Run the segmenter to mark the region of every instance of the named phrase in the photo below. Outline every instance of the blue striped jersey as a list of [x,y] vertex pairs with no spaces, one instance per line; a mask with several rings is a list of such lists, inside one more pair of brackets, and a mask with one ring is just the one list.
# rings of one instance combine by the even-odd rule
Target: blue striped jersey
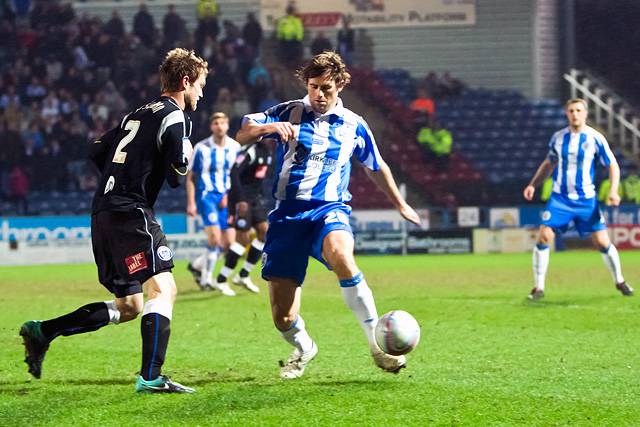
[[607,141],[601,133],[586,125],[583,131],[576,133],[571,131],[570,126],[556,132],[550,140],[548,158],[557,165],[553,174],[553,192],[561,194],[575,200],[593,198],[596,194],[594,182],[595,178],[595,164],[597,158],[603,166],[607,166],[616,161]]
[[232,138],[225,136],[225,141],[224,145],[220,146],[214,143],[213,136],[211,136],[198,142],[195,147],[191,168],[192,171],[197,178],[196,189],[197,198],[206,193],[214,193],[225,194],[230,188],[231,184],[230,171],[235,162],[240,149],[240,144]]
[[[273,195],[278,200],[334,201],[347,202],[352,199],[348,189],[351,170],[351,161],[352,157],[373,171],[379,170],[382,161],[372,133],[364,119],[343,106],[342,101],[338,99],[337,105],[331,110],[321,115],[313,111],[307,95],[304,99],[290,101],[274,106],[264,112],[246,115],[242,121],[252,120],[260,124],[266,124],[276,122],[291,122],[295,129],[295,138],[287,142],[279,141],[276,152],[276,169]],[[277,134],[266,136],[277,138]]]

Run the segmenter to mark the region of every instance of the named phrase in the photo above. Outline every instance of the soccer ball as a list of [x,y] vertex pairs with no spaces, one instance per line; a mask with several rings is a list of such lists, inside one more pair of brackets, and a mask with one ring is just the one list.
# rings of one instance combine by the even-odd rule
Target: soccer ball
[[385,353],[397,356],[409,353],[417,346],[420,338],[420,328],[414,317],[406,311],[395,310],[385,314],[379,319],[375,329],[375,336],[377,344]]

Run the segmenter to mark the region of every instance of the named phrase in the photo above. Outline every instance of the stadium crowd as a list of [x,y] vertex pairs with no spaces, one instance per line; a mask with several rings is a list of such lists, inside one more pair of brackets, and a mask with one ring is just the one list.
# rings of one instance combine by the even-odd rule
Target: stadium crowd
[[96,177],[86,161],[87,141],[99,136],[111,127],[128,111],[155,98],[159,84],[157,69],[165,51],[179,45],[197,49],[208,62],[216,78],[208,81],[204,96],[213,102],[203,103],[192,117],[194,123],[193,142],[208,134],[208,115],[213,111],[223,111],[232,119],[232,133],[245,113],[266,108],[279,102],[273,93],[272,77],[260,60],[259,47],[262,37],[262,30],[254,15],[248,14],[246,23],[241,28],[231,21],[218,22],[217,9],[197,8],[198,25],[194,32],[188,31],[184,21],[170,4],[161,25],[157,25],[143,3],[135,16],[132,31],[128,32],[116,9],[107,23],[86,14],[78,16],[69,3],[57,1],[33,1],[32,7],[21,10],[1,5],[0,17],[0,193],[19,204],[32,190],[47,191],[91,190],[97,185]]

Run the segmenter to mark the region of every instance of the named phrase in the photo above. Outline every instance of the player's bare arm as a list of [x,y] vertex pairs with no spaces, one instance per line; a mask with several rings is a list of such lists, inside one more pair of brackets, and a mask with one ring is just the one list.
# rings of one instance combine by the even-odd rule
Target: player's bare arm
[[544,181],[544,180],[550,176],[556,166],[554,162],[547,158],[541,163],[533,177],[529,183],[525,188],[523,192],[523,196],[527,201],[531,201],[534,196],[536,187],[540,186]]
[[390,199],[403,218],[417,225],[420,225],[420,217],[412,207],[408,205],[400,193],[389,167],[385,162],[381,162],[379,171],[372,171],[366,167],[365,170],[368,176]]
[[195,201],[195,191],[194,174],[190,170],[187,174],[186,182],[187,204],[187,209],[186,211],[188,216],[193,217],[197,216],[197,209]]
[[290,122],[279,122],[264,124],[259,124],[252,120],[247,120],[242,126],[236,135],[236,139],[240,144],[245,145],[253,143],[257,141],[262,137],[271,134],[278,134],[282,142],[283,141],[288,141],[295,136],[295,130],[293,126]]
[[618,190],[619,186],[620,178],[620,169],[618,163],[614,159],[609,166],[609,176],[611,184],[610,191],[608,197],[607,204],[613,206],[619,206],[621,201]]

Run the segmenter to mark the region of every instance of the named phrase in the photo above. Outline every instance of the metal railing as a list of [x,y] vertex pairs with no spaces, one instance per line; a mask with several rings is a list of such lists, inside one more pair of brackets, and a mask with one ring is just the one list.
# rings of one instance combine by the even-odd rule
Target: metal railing
[[640,159],[640,120],[631,107],[612,91],[587,73],[576,69],[571,69],[569,73],[564,74],[564,79],[570,84],[571,98],[584,98],[589,105],[593,122],[604,130],[608,136],[611,143],[620,148],[626,155],[630,155],[637,163]]

